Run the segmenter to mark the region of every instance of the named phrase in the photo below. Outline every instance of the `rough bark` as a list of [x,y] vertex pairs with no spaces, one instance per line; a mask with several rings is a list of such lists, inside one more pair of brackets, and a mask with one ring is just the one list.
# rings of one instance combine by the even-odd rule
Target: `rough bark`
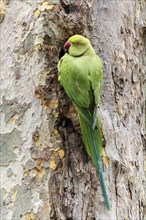
[[[144,0],[131,1],[55,0],[46,1],[38,0],[34,1],[30,0],[4,0],[0,7],[1,37],[1,100],[0,104],[1,110],[1,193],[2,207],[1,214],[3,220],[17,220],[21,219],[30,220],[44,220],[55,219],[60,220],[127,219],[137,219],[142,220],[146,214],[145,193],[146,193],[144,159],[145,134],[144,129],[145,125],[144,114],[144,77],[146,70],[146,4]],[[84,148],[81,135],[75,125],[77,116],[63,90],[57,80],[57,62],[62,53],[62,46],[69,36],[77,33],[89,38],[103,62],[103,83],[101,101],[99,109],[99,114],[103,132],[104,146],[107,159],[103,158],[104,164],[104,175],[106,180],[108,192],[112,206],[111,212],[106,211],[97,174],[93,165]]]

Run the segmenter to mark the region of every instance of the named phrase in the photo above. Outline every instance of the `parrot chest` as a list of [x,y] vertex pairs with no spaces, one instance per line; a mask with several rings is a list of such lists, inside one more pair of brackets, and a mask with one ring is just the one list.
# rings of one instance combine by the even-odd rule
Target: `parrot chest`
[[85,85],[86,87],[90,80],[90,69],[87,60],[82,58],[73,58],[73,59],[65,61],[64,61],[66,64],[66,71],[63,72],[64,75],[65,73],[65,80],[66,78],[69,84],[74,84],[74,88],[78,90],[79,92],[83,85]]

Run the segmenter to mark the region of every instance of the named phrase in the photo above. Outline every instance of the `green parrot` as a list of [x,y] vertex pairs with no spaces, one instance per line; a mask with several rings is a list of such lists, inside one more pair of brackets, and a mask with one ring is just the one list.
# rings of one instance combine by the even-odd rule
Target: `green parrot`
[[106,206],[109,211],[110,209],[110,204],[106,189],[105,182],[103,175],[102,162],[101,158],[102,150],[102,134],[100,124],[97,115],[97,108],[99,101],[101,89],[102,71],[102,65],[99,58],[96,54],[88,39],[80,35],[74,35],[68,39],[68,41],[64,44],[64,48],[66,52],[60,60],[58,64],[58,79],[63,87],[65,91],[72,101],[79,114],[80,125],[84,143],[86,150],[88,154],[91,158],[95,166],[98,173],[101,186]]

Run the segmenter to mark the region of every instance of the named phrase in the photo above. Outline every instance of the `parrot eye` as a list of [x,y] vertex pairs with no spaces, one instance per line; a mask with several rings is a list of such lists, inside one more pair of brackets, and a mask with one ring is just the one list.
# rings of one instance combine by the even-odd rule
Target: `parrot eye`
[[76,42],[75,45],[78,46],[81,44],[78,42]]

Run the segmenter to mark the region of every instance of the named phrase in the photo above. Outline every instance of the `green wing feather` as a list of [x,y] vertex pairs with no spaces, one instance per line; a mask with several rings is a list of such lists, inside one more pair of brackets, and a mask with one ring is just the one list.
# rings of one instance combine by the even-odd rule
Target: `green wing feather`
[[[83,70],[81,66],[82,66],[82,62],[83,62],[81,58],[72,58],[70,55],[66,54],[65,54],[63,58],[60,61],[58,67],[59,65],[59,79],[61,84],[64,88],[67,94],[75,104],[83,108],[89,108],[90,100],[90,98],[88,92],[90,88],[90,78],[88,74],[88,72],[86,68]],[[86,96],[86,100],[85,98]]]
[[70,98],[74,104],[79,113],[80,124],[84,142],[86,150],[89,155],[92,159],[93,163],[94,163],[98,173],[101,186],[106,205],[108,209],[110,209],[110,205],[108,197],[106,190],[105,183],[103,175],[102,166],[101,156],[102,150],[102,137],[100,125],[96,112],[97,106],[99,101],[101,88],[102,70],[102,66],[99,59],[96,55],[90,57],[90,63],[89,61],[89,57],[87,56],[73,57],[66,53],[59,62],[58,67],[59,76],[58,78],[61,84],[64,88],[67,94]]

